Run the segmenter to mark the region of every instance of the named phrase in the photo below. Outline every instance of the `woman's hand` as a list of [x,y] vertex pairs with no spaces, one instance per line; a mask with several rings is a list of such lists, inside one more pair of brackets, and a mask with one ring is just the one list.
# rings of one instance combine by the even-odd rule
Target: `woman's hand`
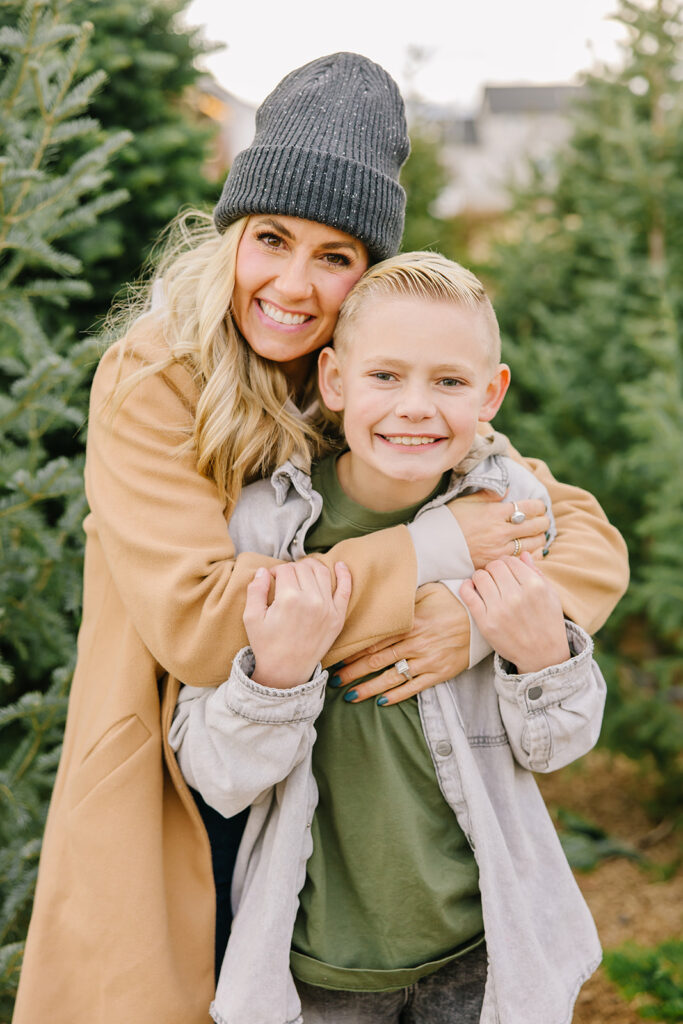
[[481,633],[500,656],[516,666],[517,672],[524,674],[538,671],[563,662],[571,658],[560,598],[533,562],[531,556],[525,553],[519,558],[508,557],[492,562],[483,570],[476,571],[471,579],[462,584],[460,594]]
[[[469,621],[464,607],[441,583],[423,585],[418,590],[413,628],[410,632],[371,646],[357,655],[354,660],[336,668],[336,675],[330,679],[331,685],[348,685],[373,672],[383,669],[388,669],[374,678],[354,687],[345,694],[345,699],[355,702],[378,696],[383,704],[394,704],[455,675],[467,668],[469,661]],[[403,658],[407,661],[412,677],[409,681],[393,666]]]
[[514,540],[519,539],[522,551],[529,552],[534,557],[541,557],[547,549],[547,534],[550,524],[543,502],[537,499],[522,500],[517,503],[519,510],[525,513],[526,519],[520,524],[510,523],[510,517],[515,510],[512,502],[502,500],[491,492],[482,491],[450,501],[447,506],[458,522],[466,541],[475,569],[482,569],[491,561],[514,553]]
[[[290,688],[308,682],[318,663],[331,646],[343,627],[351,592],[351,573],[343,561],[335,564],[336,588],[332,594],[332,580],[328,568],[316,559],[309,558],[297,562],[278,565],[269,572],[263,568],[258,569],[247,589],[244,623],[255,660],[253,680],[263,685],[276,688]],[[271,577],[276,581],[272,603],[268,603]]]

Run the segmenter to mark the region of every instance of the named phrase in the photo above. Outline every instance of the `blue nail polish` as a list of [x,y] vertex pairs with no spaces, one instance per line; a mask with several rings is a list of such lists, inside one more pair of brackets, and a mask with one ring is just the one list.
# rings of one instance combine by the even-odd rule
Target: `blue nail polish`
[[549,553],[549,549],[548,548],[544,548],[542,552],[542,556],[545,558]]
[[387,697],[383,695],[378,698],[376,702],[378,706],[383,706],[387,704],[388,704],[388,699]]
[[336,672],[345,665],[344,661],[342,660],[330,666],[329,667],[328,671],[332,673],[336,673]]
[[358,694],[356,690],[352,690],[345,693],[343,699],[348,702],[351,702],[357,698]]
[[550,541],[550,534],[551,533],[547,532],[545,534],[545,539],[546,541]]
[[328,685],[335,688],[342,686],[342,681],[338,675],[335,674],[328,677]]

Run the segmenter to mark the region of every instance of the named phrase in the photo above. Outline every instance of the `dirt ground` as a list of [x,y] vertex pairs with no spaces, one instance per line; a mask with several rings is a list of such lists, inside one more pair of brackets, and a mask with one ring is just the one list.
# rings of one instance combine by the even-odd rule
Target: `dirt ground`
[[[537,780],[550,810],[558,806],[573,811],[600,826],[611,835],[636,847],[654,864],[671,865],[681,856],[680,837],[674,834],[669,823],[652,820],[644,807],[651,785],[637,765],[625,758],[600,751],[594,751],[579,763],[548,776],[538,776]],[[644,946],[654,946],[667,939],[680,938],[683,901],[683,870],[667,880],[657,878],[657,874],[624,857],[602,861],[592,872],[575,872],[576,879],[593,914],[604,949],[609,950],[629,940]],[[573,1024],[644,1024],[637,1012],[637,1001],[625,1002],[601,969],[584,985],[577,1002]]]

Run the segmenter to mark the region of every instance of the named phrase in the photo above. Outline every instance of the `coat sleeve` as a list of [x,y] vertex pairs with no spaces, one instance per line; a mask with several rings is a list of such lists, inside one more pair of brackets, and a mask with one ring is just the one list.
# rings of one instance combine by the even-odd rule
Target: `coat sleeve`
[[260,685],[251,679],[254,663],[252,650],[247,647],[237,653],[229,679],[216,688],[181,686],[168,740],[185,780],[205,801],[226,817],[234,815],[252,804],[263,793],[288,776],[295,766],[303,761],[312,747],[315,737],[313,723],[322,709],[327,675],[319,666],[308,683],[289,689],[275,689]]
[[[198,472],[193,453],[179,454],[179,446],[191,433],[196,395],[189,371],[178,362],[165,372],[148,376],[134,387],[113,416],[107,401],[119,379],[130,376],[164,354],[159,340],[121,350],[121,342],[107,350],[100,363],[92,386],[85,475],[87,496],[92,515],[89,528],[102,548],[118,594],[141,639],[163,670],[190,685],[217,685],[228,677],[233,657],[247,642],[242,620],[246,589],[258,565],[273,565],[275,560],[249,553],[236,555],[216,486]],[[323,557],[328,566],[341,559],[348,563],[353,579],[353,594],[345,628],[329,655],[332,662],[379,640],[410,629],[413,620],[417,572],[415,550],[405,525],[341,543]]]
[[542,565],[543,571],[560,595],[565,615],[589,633],[594,633],[604,624],[628,586],[629,577],[628,554],[625,542],[618,531],[610,524],[596,499],[585,490],[557,481],[544,462],[534,459],[524,459],[512,447],[508,454],[528,468],[548,490],[558,533]]
[[511,674],[507,663],[496,654],[494,658],[495,674],[494,684],[498,694],[500,711],[515,758],[523,767],[536,772],[550,772],[563,767],[587,753],[595,744],[599,736],[606,694],[606,686],[599,668],[593,658],[593,644],[591,638],[573,623],[567,622],[567,634],[573,656],[566,662],[529,674]]

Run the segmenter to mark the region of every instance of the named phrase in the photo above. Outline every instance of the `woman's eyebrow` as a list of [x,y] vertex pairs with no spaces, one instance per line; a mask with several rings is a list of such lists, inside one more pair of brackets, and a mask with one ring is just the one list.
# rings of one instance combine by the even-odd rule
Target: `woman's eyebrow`
[[351,250],[355,253],[359,253],[359,248],[353,241],[349,241],[339,240],[341,241],[329,242],[324,243],[319,247],[324,250],[337,250],[345,248]]
[[294,236],[281,222],[276,219],[268,217],[257,220],[257,225],[268,225],[275,229],[278,232],[290,240],[294,240]]
[[[264,217],[256,221],[256,226],[270,226],[289,240],[296,240],[295,235],[278,220],[271,217]],[[319,248],[326,251],[331,250],[337,251],[341,248],[349,249],[357,254],[360,252],[359,246],[351,240],[340,240],[322,243]]]

